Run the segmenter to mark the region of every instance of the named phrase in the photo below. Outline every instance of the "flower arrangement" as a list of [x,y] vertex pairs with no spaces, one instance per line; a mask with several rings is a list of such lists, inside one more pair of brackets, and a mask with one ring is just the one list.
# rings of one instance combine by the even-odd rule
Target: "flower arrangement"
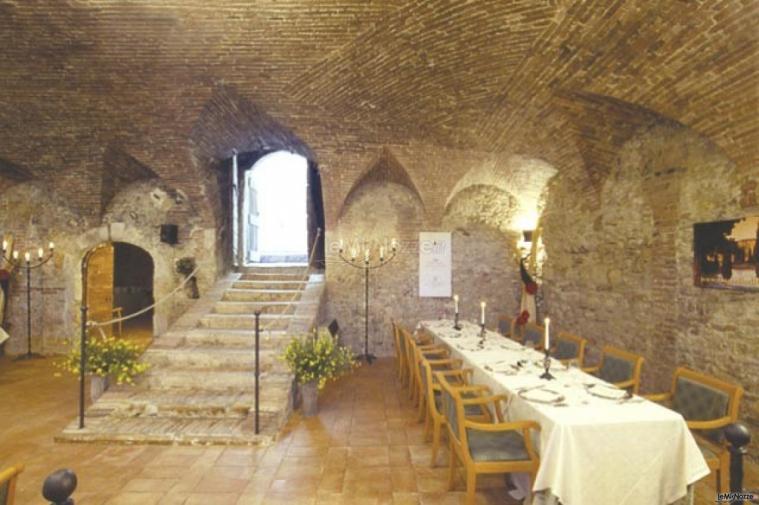
[[[138,360],[144,349],[140,346],[129,341],[112,337],[105,336],[88,339],[85,373],[102,377],[110,376],[115,379],[117,384],[133,384],[135,377],[143,373],[148,369],[149,365]],[[78,375],[80,371],[81,356],[78,344],[65,356],[59,366],[64,370]]]
[[312,382],[317,383],[319,389],[323,388],[328,381],[333,380],[357,366],[357,362],[353,353],[349,348],[341,345],[332,336],[326,328],[320,328],[312,334],[293,338],[286,347],[280,359],[287,363],[299,384],[306,384]]

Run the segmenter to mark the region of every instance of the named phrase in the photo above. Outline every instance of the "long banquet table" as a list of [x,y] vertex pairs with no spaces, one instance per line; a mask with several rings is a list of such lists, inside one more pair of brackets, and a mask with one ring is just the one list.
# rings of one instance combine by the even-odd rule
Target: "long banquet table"
[[509,400],[504,412],[506,420],[536,420],[541,426],[538,445],[541,461],[533,488],[533,503],[550,503],[558,501],[564,505],[653,505],[674,503],[686,496],[689,485],[709,474],[709,469],[683,418],[676,412],[637,396],[628,398],[605,382],[576,368],[568,368],[554,359],[550,369],[556,380],[541,379],[543,354],[489,330],[483,343],[478,325],[462,321],[462,330],[455,330],[451,320],[423,321],[421,325],[473,370],[474,382],[489,386],[494,393],[505,393]]

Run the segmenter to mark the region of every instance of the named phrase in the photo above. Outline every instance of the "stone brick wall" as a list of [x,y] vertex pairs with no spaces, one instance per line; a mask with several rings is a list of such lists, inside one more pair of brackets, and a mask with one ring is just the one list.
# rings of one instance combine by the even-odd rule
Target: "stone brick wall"
[[624,143],[600,189],[586,178],[561,175],[551,182],[542,223],[547,256],[544,266],[546,307],[557,327],[588,337],[596,350],[607,342],[646,356],[643,372],[644,391],[667,390],[674,367],[684,365],[743,385],[746,390],[741,417],[759,428],[759,336],[757,332],[759,293],[706,289],[693,286],[693,224],[755,214],[759,209],[741,203],[752,202],[743,189],[759,179],[759,171],[744,177],[716,145],[685,127],[665,122],[642,130]]
[[[154,263],[154,296],[157,301],[173,290],[183,279],[175,271],[175,260],[187,256],[195,257],[199,266],[198,283],[202,291],[216,280],[216,230],[204,227],[191,201],[164,183],[156,180],[135,182],[126,187],[115,196],[101,218],[96,220],[77,211],[53,187],[35,182],[19,184],[0,194],[0,234],[16,238],[15,248],[21,251],[54,241],[57,247],[53,261],[32,273],[32,344],[35,352],[53,353],[65,350],[69,339],[78,335],[81,292],[81,262],[87,250],[107,240],[126,242],[142,248],[150,254]],[[12,354],[26,351],[26,279],[18,269],[11,282],[7,319],[10,339],[5,350]],[[188,307],[191,301],[181,292],[155,309],[154,332],[160,333]],[[159,225],[168,222],[178,224],[180,229],[179,244],[172,246],[160,242]]]

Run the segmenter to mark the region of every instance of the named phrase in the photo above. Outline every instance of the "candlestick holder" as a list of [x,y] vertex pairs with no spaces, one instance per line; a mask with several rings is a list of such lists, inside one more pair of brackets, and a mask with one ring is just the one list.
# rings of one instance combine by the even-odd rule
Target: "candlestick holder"
[[376,260],[372,261],[373,257],[369,248],[364,248],[364,258],[362,262],[356,259],[356,247],[352,248],[350,258],[345,256],[342,240],[339,249],[339,256],[342,261],[351,266],[364,271],[364,327],[365,331],[364,340],[364,353],[358,358],[365,360],[369,365],[376,359],[375,355],[369,352],[368,340],[369,328],[368,330],[369,304],[369,272],[382,267],[391,262],[397,256],[397,245],[395,239],[392,239],[390,247],[390,255],[385,257],[385,247],[380,247]]
[[23,268],[26,273],[27,309],[27,353],[16,358],[18,360],[33,359],[43,357],[39,354],[32,352],[31,323],[31,271],[41,267],[49,261],[53,257],[54,249],[54,244],[51,242],[47,253],[44,253],[42,248],[39,248],[39,253],[36,261],[32,261],[31,253],[25,253],[23,261],[20,259],[18,251],[11,252],[7,250],[7,244],[4,240],[2,250],[2,260],[15,268]]
[[479,345],[483,347],[486,341],[486,330],[485,323],[481,323],[480,326],[480,340]]
[[457,312],[455,312],[454,317],[454,324],[453,328],[458,331],[460,331],[462,328],[459,321],[459,313]]
[[551,360],[550,356],[550,352],[549,348],[544,350],[545,355],[543,363],[544,365],[544,373],[540,377],[541,379],[550,380],[554,380],[555,378],[550,372]]

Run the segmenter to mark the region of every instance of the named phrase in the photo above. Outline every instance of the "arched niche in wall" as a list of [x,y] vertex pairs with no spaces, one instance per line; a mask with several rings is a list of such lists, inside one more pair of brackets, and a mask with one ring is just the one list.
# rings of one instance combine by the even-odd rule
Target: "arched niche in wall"
[[369,168],[359,179],[355,181],[345,198],[344,202],[339,214],[339,219],[342,218],[348,208],[365,187],[369,186],[387,184],[394,184],[406,188],[410,194],[414,196],[421,208],[424,209],[424,204],[420,194],[416,186],[413,182],[405,167],[399,162],[389,149],[383,148],[379,155],[372,163]]
[[442,224],[443,229],[452,231],[453,265],[453,290],[459,295],[462,315],[467,320],[476,316],[480,301],[486,301],[488,305],[488,324],[494,326],[499,313],[514,316],[518,309],[520,288],[517,245],[518,235],[510,226],[518,206],[516,197],[509,192],[491,185],[472,184],[457,192],[448,202]]

